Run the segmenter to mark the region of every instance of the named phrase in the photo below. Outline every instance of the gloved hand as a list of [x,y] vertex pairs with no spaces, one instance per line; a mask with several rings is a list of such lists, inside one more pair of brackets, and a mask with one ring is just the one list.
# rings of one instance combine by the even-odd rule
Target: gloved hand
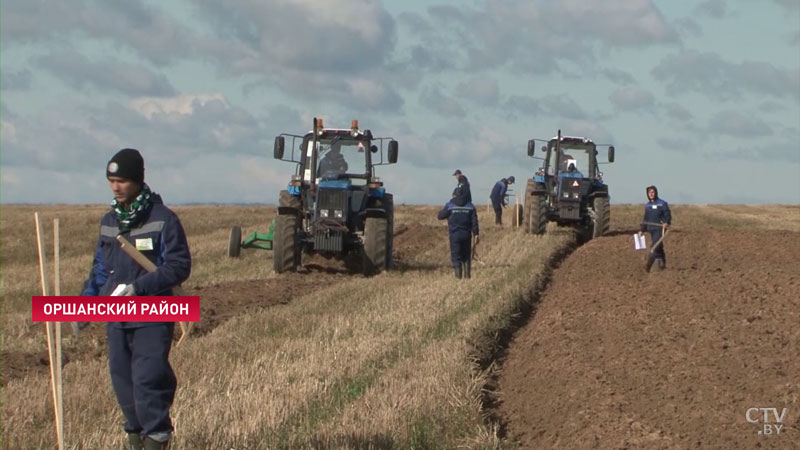
[[133,284],[131,283],[132,284],[128,284],[120,294],[120,296],[135,296],[137,295]]

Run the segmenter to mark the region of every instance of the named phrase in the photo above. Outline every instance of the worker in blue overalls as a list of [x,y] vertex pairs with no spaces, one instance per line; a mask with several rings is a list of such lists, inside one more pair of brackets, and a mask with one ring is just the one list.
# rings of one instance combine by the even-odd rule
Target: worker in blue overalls
[[645,269],[648,273],[654,262],[658,260],[658,266],[661,270],[666,268],[666,257],[663,242],[659,242],[663,236],[663,232],[671,225],[671,213],[667,202],[659,198],[656,186],[648,186],[646,190],[648,200],[645,205],[644,218],[639,233],[641,236],[646,230],[650,233],[652,244],[660,243],[657,247],[653,248],[648,257]]
[[[178,216],[163,204],[161,197],[150,189],[144,181],[144,160],[136,149],[126,148],[116,153],[106,166],[106,177],[114,198],[109,211],[102,217],[99,237],[90,275],[82,290],[81,296],[108,296],[118,287],[124,296],[160,296],[171,295],[171,289],[188,279],[191,269],[191,257],[185,233]],[[174,332],[174,322],[108,322],[106,327],[108,343],[109,366],[112,385],[125,420],[123,428],[128,435],[128,448],[135,450],[163,450],[167,448],[173,431],[170,413],[178,381],[168,360]],[[116,240],[118,234],[135,243],[136,248],[157,266],[156,272],[148,272],[122,250]]]
[[456,278],[471,278],[471,266],[472,236],[475,236],[477,245],[479,232],[477,213],[472,203],[467,201],[465,193],[461,192],[448,202],[438,214],[438,220],[448,220],[448,227],[451,257],[451,262]]
[[490,194],[490,198],[495,214],[495,225],[502,225],[502,208],[507,205],[506,192],[507,194],[508,185],[515,183],[515,179],[512,175],[507,178],[503,178],[496,183],[495,184]]

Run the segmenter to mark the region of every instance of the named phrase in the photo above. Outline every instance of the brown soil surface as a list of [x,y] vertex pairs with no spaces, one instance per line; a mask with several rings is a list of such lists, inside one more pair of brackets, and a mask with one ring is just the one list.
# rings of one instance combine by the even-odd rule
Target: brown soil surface
[[[286,273],[274,278],[233,282],[186,290],[188,295],[199,295],[201,308],[200,321],[192,325],[190,336],[200,336],[208,333],[232,317],[258,309],[290,302],[293,298],[306,295],[321,287],[326,287],[361,275],[347,271],[343,262],[335,260],[328,260],[319,256],[303,256],[303,266],[295,273]],[[429,249],[447,233],[440,228],[414,223],[396,224],[394,246],[394,261],[396,269],[403,270],[409,268],[408,258]],[[105,323],[93,323],[81,331],[78,339],[71,338],[72,328],[70,322],[62,325],[62,334],[66,339],[62,349],[64,365],[82,360],[106,358]],[[49,364],[47,351],[32,353],[2,351],[0,358],[2,365],[0,372],[0,385],[5,386],[9,381],[29,375],[48,376]],[[180,330],[176,327],[175,341],[180,337]],[[271,264],[271,260],[267,259],[265,264]],[[38,326],[44,328],[44,324],[34,324]]]
[[[644,253],[634,251],[631,236],[625,232],[591,241],[575,250],[555,271],[532,319],[514,335],[499,377],[499,413],[505,434],[523,448],[595,449],[686,448],[800,448],[800,250],[800,234],[786,231],[687,230],[670,233],[665,240],[669,268],[644,272]],[[747,422],[746,410],[755,407],[787,409],[782,434],[765,436],[762,415],[752,414],[758,423]]]

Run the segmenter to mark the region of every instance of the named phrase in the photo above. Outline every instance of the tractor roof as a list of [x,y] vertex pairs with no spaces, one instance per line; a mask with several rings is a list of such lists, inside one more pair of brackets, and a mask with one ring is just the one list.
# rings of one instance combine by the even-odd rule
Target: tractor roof
[[[561,141],[563,144],[574,145],[584,145],[591,146],[595,143],[590,139],[583,137],[565,136],[561,135]],[[558,140],[558,136],[554,136],[551,140],[552,143]]]
[[346,129],[340,128],[325,128],[321,117],[314,120],[316,125],[314,131],[310,131],[306,134],[306,138],[316,132],[318,139],[329,139],[338,138],[344,140],[357,140],[372,139],[372,133],[368,130],[359,130],[358,120],[353,120],[350,128]]
[[[335,138],[345,141],[361,141],[367,139],[371,139],[371,132],[368,136],[365,132],[357,131],[354,136],[353,130],[347,129],[323,128],[325,129],[317,130],[317,140],[329,140]],[[304,137],[308,138],[313,135],[313,131],[309,131]]]

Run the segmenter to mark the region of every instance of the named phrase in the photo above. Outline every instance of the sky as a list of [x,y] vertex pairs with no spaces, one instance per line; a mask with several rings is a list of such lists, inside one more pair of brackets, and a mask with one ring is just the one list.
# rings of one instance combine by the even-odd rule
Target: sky
[[399,164],[376,168],[396,204],[444,204],[455,186],[454,169],[461,169],[470,179],[475,203],[484,203],[495,181],[513,174],[520,192],[542,162],[526,156],[528,139],[549,139],[558,132],[616,146],[615,163],[601,166],[613,203],[644,202],[646,186],[654,184],[669,203],[800,203],[800,0],[492,0],[480,1],[272,0],[72,1],[5,0],[0,3],[0,203],[107,203],[113,199],[105,179],[105,164],[118,149],[132,147],[141,150],[146,164],[145,181],[169,203],[275,203],[296,168],[271,156],[275,135],[307,133],[315,116],[324,118],[326,126],[348,128],[353,118],[376,136],[390,136],[399,142]]

